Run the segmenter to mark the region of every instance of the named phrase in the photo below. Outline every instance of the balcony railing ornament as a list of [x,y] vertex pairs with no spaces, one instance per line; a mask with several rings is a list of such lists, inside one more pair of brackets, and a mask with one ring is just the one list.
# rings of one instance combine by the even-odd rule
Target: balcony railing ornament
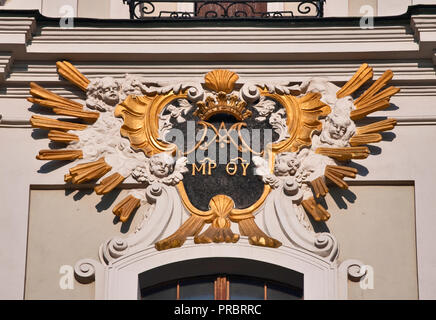
[[[157,19],[161,18],[186,19],[216,19],[279,18],[283,18],[298,19],[311,17],[312,18],[319,18],[323,17],[325,0],[314,0],[310,1],[294,0],[268,0],[270,1],[258,0],[209,1],[187,0],[157,0],[153,1],[139,0],[123,0],[123,3],[129,5],[130,19]],[[181,10],[179,4],[183,4],[183,10]]]

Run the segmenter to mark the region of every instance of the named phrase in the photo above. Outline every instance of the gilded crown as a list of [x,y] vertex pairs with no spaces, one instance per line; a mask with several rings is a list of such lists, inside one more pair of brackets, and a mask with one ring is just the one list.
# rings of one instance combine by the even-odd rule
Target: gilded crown
[[205,99],[205,101],[201,101],[197,102],[197,108],[194,113],[194,115],[205,121],[209,119],[213,116],[217,114],[228,114],[234,116],[238,121],[242,121],[248,118],[252,115],[251,111],[246,108],[246,102],[239,100],[239,98],[236,94],[229,95],[222,91],[216,95],[216,99],[210,96]]

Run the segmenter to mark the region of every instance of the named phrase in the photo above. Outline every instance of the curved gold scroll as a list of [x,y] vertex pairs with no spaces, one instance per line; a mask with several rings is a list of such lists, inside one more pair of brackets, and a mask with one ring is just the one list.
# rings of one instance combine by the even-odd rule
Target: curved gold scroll
[[121,135],[129,138],[132,147],[136,149],[140,149],[144,151],[147,156],[151,156],[157,153],[166,152],[174,153],[177,149],[176,145],[158,140],[159,119],[159,115],[162,111],[164,107],[174,100],[179,99],[187,98],[186,93],[176,94],[171,92],[165,95],[141,96],[130,96],[121,103],[116,106],[115,113],[115,117],[123,117],[124,123],[121,129]]
[[273,99],[285,108],[287,117],[287,126],[290,137],[278,143],[273,143],[272,149],[275,154],[286,151],[297,152],[303,147],[311,145],[311,137],[314,131],[320,131],[322,128],[322,124],[319,120],[319,118],[327,115],[331,112],[331,108],[320,100],[322,94],[316,93],[309,93],[302,97],[297,97],[290,95],[281,95],[276,93],[272,94],[266,90],[262,90],[261,95]]
[[[238,241],[238,237],[232,235],[228,229],[230,221],[238,223],[242,234],[248,236],[252,244],[273,247],[279,246],[280,242],[267,236],[254,222],[254,214],[264,203],[271,190],[270,186],[265,184],[263,192],[259,199],[249,207],[242,209],[235,208],[233,200],[227,196],[217,195],[211,199],[211,207],[206,212],[197,208],[190,201],[182,181],[177,186],[179,194],[186,209],[191,213],[191,217],[172,235],[156,243],[156,249],[161,250],[181,246],[188,236],[195,236],[196,243],[203,243],[208,241],[221,242]],[[115,108],[115,116],[124,118],[124,123],[121,129],[121,134],[129,139],[133,148],[143,150],[147,156],[163,152],[170,152],[174,154],[177,150],[176,145],[158,140],[159,116],[163,109],[174,100],[187,97],[186,91],[179,94],[169,93],[164,95],[130,96]],[[272,94],[265,90],[261,90],[261,95],[274,100],[285,108],[287,116],[287,125],[289,132],[289,138],[281,142],[272,144],[269,154],[270,171],[273,170],[274,155],[285,151],[298,152],[302,147],[311,145],[311,137],[314,131],[323,129],[319,118],[328,114],[332,110],[320,100],[321,95],[317,93],[310,93],[302,97],[296,97],[289,95]],[[212,87],[222,90],[224,79],[236,80],[238,78],[231,73],[227,72],[223,73],[208,73],[208,86],[213,79],[218,84]],[[226,208],[225,215],[217,213],[217,209],[213,207],[214,203],[226,203]],[[211,227],[204,234],[198,235],[205,223],[211,223]],[[223,114],[229,108],[222,108],[213,104],[210,108],[220,109]],[[234,87],[232,82],[226,92],[231,92],[230,87]],[[206,129],[207,123],[199,122]]]

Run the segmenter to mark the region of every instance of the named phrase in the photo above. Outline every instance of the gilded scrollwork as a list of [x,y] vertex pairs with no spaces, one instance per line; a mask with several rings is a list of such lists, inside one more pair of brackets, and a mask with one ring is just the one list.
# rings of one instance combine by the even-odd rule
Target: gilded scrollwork
[[[364,144],[382,140],[379,132],[392,129],[396,123],[392,118],[364,126],[357,125],[359,120],[376,111],[388,107],[390,97],[400,90],[394,87],[382,89],[394,76],[389,69],[355,100],[352,95],[373,76],[372,68],[364,63],[342,88],[323,78],[314,78],[298,84],[240,80],[236,73],[228,70],[214,70],[206,74],[203,81],[162,82],[135,75],[126,75],[122,78],[109,77],[88,79],[69,63],[64,61],[57,64],[59,73],[86,93],[86,105],[59,96],[35,84],[31,84],[29,101],[51,109],[55,114],[72,116],[85,123],[76,123],[35,116],[30,120],[34,127],[50,130],[48,137],[54,141],[68,144],[64,149],[41,150],[37,158],[43,160],[80,160],[78,164],[70,169],[64,180],[70,183],[96,182],[95,191],[99,194],[108,193],[128,178],[144,184],[142,190],[131,190],[123,200],[116,204],[113,212],[125,223],[137,208],[145,205],[147,209],[134,233],[123,239],[116,237],[105,242],[100,249],[100,259],[106,263],[153,243],[158,251],[182,246],[187,237],[194,237],[195,243],[221,242],[234,243],[242,236],[247,236],[251,244],[275,248],[284,244],[306,250],[332,261],[337,257],[337,242],[330,233],[314,233],[309,216],[316,221],[326,221],[331,216],[318,200],[327,194],[331,185],[348,188],[345,178],[355,178],[357,170],[347,166],[347,160],[367,158],[369,150]],[[208,209],[199,209],[191,201],[185,188],[186,174],[189,174],[186,157],[198,149],[206,150],[211,143],[217,143],[220,147],[231,145],[239,151],[249,153],[263,191],[256,201],[245,207],[238,207],[234,198],[224,194],[211,195]],[[188,115],[192,115],[199,128],[199,138],[190,150],[180,150],[176,144],[166,140],[167,133],[177,124],[188,122]],[[271,126],[278,138],[261,150],[254,150],[242,134],[249,122]],[[223,122],[218,129],[209,121],[221,113],[232,117],[236,120],[229,126]],[[239,163],[246,170],[250,162],[235,157],[230,162],[235,169]],[[208,175],[218,163],[208,160]],[[228,170],[229,177],[235,175],[237,170]],[[206,139],[208,129],[213,133],[210,139]],[[233,226],[238,226],[240,234],[235,233]],[[205,158],[197,161],[205,165]],[[82,268],[77,273],[88,271]]]

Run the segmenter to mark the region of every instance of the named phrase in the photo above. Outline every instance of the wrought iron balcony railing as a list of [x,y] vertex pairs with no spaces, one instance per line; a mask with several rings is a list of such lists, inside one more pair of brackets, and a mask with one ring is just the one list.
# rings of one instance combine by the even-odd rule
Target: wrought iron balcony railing
[[260,18],[284,18],[297,19],[301,18],[314,17],[318,18],[323,17],[325,0],[314,0],[310,1],[296,0],[268,0],[270,1],[256,0],[211,1],[187,0],[154,0],[149,1],[143,0],[123,0],[123,2],[129,6],[130,16],[131,19],[157,19],[162,18],[185,19],[224,19],[231,18],[235,19]]

